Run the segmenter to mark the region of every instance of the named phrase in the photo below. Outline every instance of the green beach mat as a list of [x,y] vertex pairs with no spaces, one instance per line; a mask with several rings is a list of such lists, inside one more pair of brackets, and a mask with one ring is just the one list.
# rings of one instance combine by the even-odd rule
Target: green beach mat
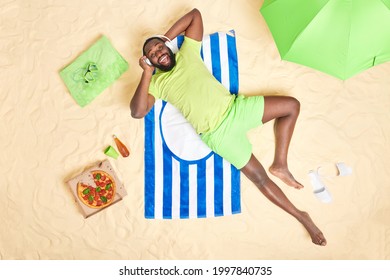
[[60,75],[72,96],[78,104],[82,107],[87,105],[116,80],[128,69],[128,64],[125,60],[112,45],[107,37],[103,35],[100,39],[68,65],[60,71]]

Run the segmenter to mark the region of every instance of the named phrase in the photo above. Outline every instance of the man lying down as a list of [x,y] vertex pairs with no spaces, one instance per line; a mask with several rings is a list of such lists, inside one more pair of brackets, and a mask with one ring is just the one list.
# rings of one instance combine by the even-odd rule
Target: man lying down
[[[252,153],[252,146],[247,137],[247,131],[275,119],[275,151],[274,160],[268,171],[290,186],[299,189],[304,188],[290,173],[287,162],[288,150],[300,109],[300,102],[291,96],[249,96],[231,94],[228,90],[214,78],[204,64],[200,55],[201,43],[203,36],[203,23],[201,14],[197,9],[193,9],[176,21],[173,25],[164,35],[148,38],[145,42],[143,48],[143,55],[139,60],[139,64],[143,71],[139,84],[130,103],[131,115],[135,118],[143,118],[152,108],[156,98],[167,101],[179,109],[210,149],[221,156],[232,164],[250,179],[267,198],[276,205],[297,219],[305,228],[309,234],[314,244],[325,246],[327,242],[323,234],[307,213],[296,208],[277,185],[270,179],[262,165]],[[174,55],[170,48],[169,41],[184,32],[184,42],[179,52]]]

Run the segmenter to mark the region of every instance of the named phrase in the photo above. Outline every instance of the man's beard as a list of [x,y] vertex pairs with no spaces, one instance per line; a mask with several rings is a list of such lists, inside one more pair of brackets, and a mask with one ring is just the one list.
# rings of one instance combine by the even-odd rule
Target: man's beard
[[176,63],[175,55],[170,48],[168,48],[168,52],[170,59],[171,62],[169,66],[161,65],[159,65],[153,64],[153,66],[164,72],[167,72],[171,70],[175,67]]

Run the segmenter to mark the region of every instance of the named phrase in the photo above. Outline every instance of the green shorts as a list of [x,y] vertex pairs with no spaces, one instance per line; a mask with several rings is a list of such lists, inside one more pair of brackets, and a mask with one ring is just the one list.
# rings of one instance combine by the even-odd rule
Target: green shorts
[[238,169],[243,168],[248,162],[252,154],[252,146],[247,137],[247,133],[249,130],[262,125],[262,120],[264,112],[264,96],[246,96],[238,95],[233,104],[229,113],[216,130],[202,134],[201,137],[204,142],[216,153],[228,161]]

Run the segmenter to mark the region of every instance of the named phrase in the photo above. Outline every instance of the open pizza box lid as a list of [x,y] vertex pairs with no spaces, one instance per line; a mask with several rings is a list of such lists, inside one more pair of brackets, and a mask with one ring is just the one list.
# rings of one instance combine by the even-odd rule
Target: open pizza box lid
[[[86,169],[80,174],[67,181],[68,184],[76,201],[79,206],[84,218],[87,218],[114,204],[122,199],[127,193],[124,186],[110,162],[109,160],[104,160]],[[83,199],[85,196],[82,191],[84,186],[90,186],[96,190],[105,189],[105,185],[99,187],[97,181],[101,180],[104,185],[104,181],[99,178],[106,178],[107,189],[112,189],[112,197],[107,200],[104,197],[103,204],[100,200],[101,205],[90,205],[87,200]],[[92,196],[88,197],[92,200]],[[96,197],[99,197],[98,193]]]

